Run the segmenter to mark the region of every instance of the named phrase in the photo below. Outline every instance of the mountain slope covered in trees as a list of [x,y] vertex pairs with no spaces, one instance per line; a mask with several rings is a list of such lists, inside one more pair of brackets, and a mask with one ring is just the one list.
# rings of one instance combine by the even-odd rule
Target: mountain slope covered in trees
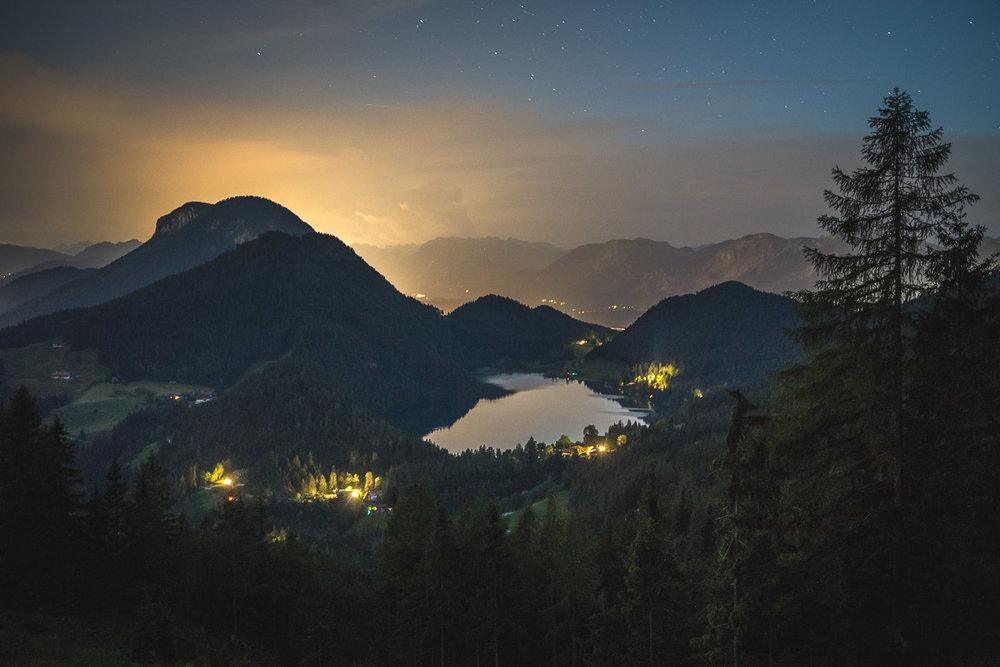
[[529,362],[547,361],[556,363],[573,358],[568,346],[580,340],[600,340],[611,336],[612,332],[604,327],[579,321],[548,306],[531,308],[506,297],[488,295],[466,304],[451,312],[446,318],[454,333],[459,355],[468,367],[475,368],[483,366],[512,367]]
[[587,360],[608,360],[624,365],[635,365],[653,362],[675,365],[677,372],[677,381],[689,386],[707,389],[722,384],[730,387],[759,388],[767,384],[767,375],[781,369],[796,359],[801,351],[786,333],[798,325],[794,301],[787,297],[762,292],[737,282],[730,281],[692,294],[667,298],[651,308],[631,326],[608,343],[588,353]]
[[48,333],[63,336],[72,347],[98,350],[117,376],[181,381],[219,387],[231,385],[256,364],[289,355],[314,360],[344,389],[381,414],[419,430],[429,421],[443,420],[470,407],[485,389],[469,377],[451,355],[452,343],[437,311],[399,293],[337,238],[313,233],[297,237],[271,232],[188,272],[169,278],[110,303],[80,313]]

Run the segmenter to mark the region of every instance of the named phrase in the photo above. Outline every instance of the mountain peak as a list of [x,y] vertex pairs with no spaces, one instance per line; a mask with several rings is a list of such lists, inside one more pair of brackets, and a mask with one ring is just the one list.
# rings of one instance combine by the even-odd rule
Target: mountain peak
[[159,218],[156,223],[154,237],[161,237],[185,226],[200,215],[212,205],[202,202],[187,202]]
[[315,230],[288,209],[270,200],[255,196],[240,196],[222,200],[215,204],[188,202],[160,218],[152,238],[91,275],[60,286],[21,305],[15,310],[0,314],[0,326],[62,310],[95,305],[123,295],[150,284],[166,276],[187,271],[268,232],[280,232],[292,237],[302,237]]

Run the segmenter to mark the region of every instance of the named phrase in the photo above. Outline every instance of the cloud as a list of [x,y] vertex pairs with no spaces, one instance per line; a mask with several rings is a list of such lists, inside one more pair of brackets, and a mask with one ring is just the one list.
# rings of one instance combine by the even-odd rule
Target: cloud
[[[652,139],[640,139],[638,121],[559,119],[529,108],[490,100],[428,99],[402,107],[357,101],[336,106],[262,95],[251,103],[153,93],[94,78],[61,76],[19,55],[0,54],[0,209],[0,241],[32,245],[150,237],[156,218],[188,200],[215,201],[238,194],[259,194],[287,206],[318,230],[336,235],[349,243],[388,244],[422,242],[437,236],[513,236],[568,246],[611,238],[643,236],[692,245],[764,230],[788,236],[816,233],[815,218],[825,211],[821,196],[834,163],[847,167],[858,154],[862,137],[754,139],[741,142],[671,141],[684,130],[671,126]],[[960,178],[985,195],[989,186],[976,184],[973,174],[996,174],[997,138],[956,143],[954,165]],[[997,203],[984,202],[972,210],[996,223]]]

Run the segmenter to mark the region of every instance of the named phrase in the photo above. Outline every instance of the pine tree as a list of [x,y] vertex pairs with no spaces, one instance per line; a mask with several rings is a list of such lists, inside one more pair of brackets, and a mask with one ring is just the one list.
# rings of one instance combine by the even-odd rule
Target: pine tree
[[912,461],[908,474],[903,571],[909,585],[905,620],[915,652],[928,656],[927,662],[970,664],[1000,654],[1000,641],[990,625],[994,609],[1000,608],[1000,573],[994,565],[1000,561],[1000,517],[995,509],[1000,503],[1000,351],[997,347],[997,333],[1000,329],[1000,292],[988,282],[989,267],[975,266],[972,272],[964,272],[918,321],[913,367],[909,370],[913,420]]
[[512,569],[505,540],[506,526],[501,516],[499,505],[495,498],[482,496],[474,499],[461,507],[455,523],[455,540],[457,552],[460,556],[455,565],[454,583],[461,596],[461,612],[458,618],[459,635],[465,640],[464,660],[472,664],[500,664],[501,651],[507,653],[508,647],[503,644],[509,628],[509,601],[506,597],[506,583],[511,579]]
[[165,593],[168,586],[167,573],[176,534],[176,517],[170,512],[172,504],[167,471],[160,465],[157,455],[151,452],[142,463],[133,485],[129,506],[130,511],[128,536],[131,554],[130,561],[136,572],[137,584],[148,587],[154,595]]
[[756,413],[757,408],[738,391],[731,391],[731,395],[736,401],[726,442],[726,454],[717,464],[728,482],[725,506],[718,520],[718,562],[710,586],[714,594],[706,606],[708,633],[695,642],[703,657],[710,663],[759,664],[773,659],[773,640],[781,623],[774,593],[780,574],[772,544],[772,531],[777,504],[777,489],[770,463],[766,432],[767,418]]
[[679,648],[672,631],[677,630],[679,625],[676,615],[677,581],[677,566],[670,554],[666,528],[657,493],[655,472],[651,467],[647,470],[637,517],[637,527],[626,558],[625,583],[621,603],[630,637],[631,664],[656,665],[678,660]]
[[456,598],[451,578],[453,543],[451,524],[441,502],[427,483],[419,482],[394,505],[387,527],[383,548],[383,641],[378,648],[384,664],[449,664],[455,639],[451,632],[455,623],[453,616]]
[[[906,340],[913,326],[906,304],[941,287],[934,279],[953,273],[956,258],[968,263],[970,244],[982,230],[965,226],[965,207],[979,200],[951,174],[938,174],[950,158],[951,144],[942,142],[942,128],[932,129],[928,112],[915,109],[908,94],[897,89],[884,99],[884,106],[868,121],[873,132],[863,140],[862,156],[867,165],[848,174],[835,166],[832,177],[840,192],[824,191],[825,202],[838,214],[819,217],[820,227],[852,247],[852,252],[828,255],[809,247],[805,254],[819,275],[815,290],[798,293],[808,323],[798,334],[810,349],[845,346],[860,351],[881,366],[869,379],[876,381],[886,399],[878,405],[886,447],[885,464],[895,507],[903,505],[904,375]],[[943,247],[936,248],[928,244],[934,240]]]
[[56,607],[64,604],[78,558],[75,552],[79,544],[81,498],[76,488],[79,482],[74,465],[75,453],[62,425],[56,418],[50,426],[43,425],[36,402],[23,385],[12,394],[9,408],[0,411],[0,532],[3,536],[3,547],[0,551],[0,581],[6,591],[6,604],[25,604],[37,607]]
[[[965,207],[979,200],[951,174],[940,174],[950,155],[951,145],[942,142],[942,129],[932,129],[928,113],[914,108],[910,96],[898,90],[886,97],[861,148],[865,165],[849,174],[835,167],[832,175],[839,192],[825,191],[824,198],[835,214],[821,216],[819,225],[851,248],[844,254],[825,254],[810,248],[805,253],[819,275],[814,290],[797,293],[805,325],[796,333],[809,354],[808,362],[784,373],[772,434],[774,465],[782,472],[781,553],[785,579],[800,586],[799,599],[805,602],[794,615],[799,658],[845,662],[860,660],[905,661],[914,637],[904,628],[908,607],[908,551],[923,546],[909,542],[905,527],[912,505],[926,501],[909,477],[921,456],[915,394],[920,363],[913,348],[927,299],[989,273],[977,253],[983,230],[965,223]],[[836,638],[853,636],[849,645]]]

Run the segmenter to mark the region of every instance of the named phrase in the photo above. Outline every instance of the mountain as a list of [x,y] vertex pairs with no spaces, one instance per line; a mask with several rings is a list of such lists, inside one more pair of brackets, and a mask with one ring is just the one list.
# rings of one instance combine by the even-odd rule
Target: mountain
[[675,247],[668,243],[646,239],[620,239],[580,246],[566,253],[551,246],[531,247],[518,240],[436,239],[421,246],[400,246],[384,249],[358,248],[387,278],[405,292],[424,294],[429,302],[446,310],[479,294],[503,294],[526,304],[547,304],[580,319],[614,327],[625,327],[651,306],[666,297],[693,292],[729,280],[737,280],[761,290],[777,293],[806,288],[816,279],[802,252],[803,246],[817,247],[828,253],[843,246],[831,238],[783,238],[768,234],[756,234],[699,247]]
[[51,292],[67,284],[90,274],[93,270],[104,266],[137,248],[141,243],[134,239],[130,241],[117,243],[107,242],[86,245],[74,255],[59,259],[44,261],[0,279],[0,313],[8,311]]
[[56,259],[49,259],[17,272],[0,281],[0,285],[23,276],[63,267],[71,267],[79,269],[100,268],[114,261],[135,249],[141,244],[138,240],[133,239],[129,241],[116,243],[104,242],[88,245],[72,256],[63,256]]
[[544,268],[567,252],[547,243],[533,243],[511,238],[506,239],[488,238],[437,238],[420,245],[391,246],[386,248],[364,245],[354,245],[355,250],[369,263],[406,294],[425,294],[437,306],[446,311],[484,295],[498,293],[514,296],[516,291],[512,287],[523,273]]
[[157,220],[155,234],[145,243],[94,273],[33,299],[11,311],[0,315],[0,327],[56,311],[92,306],[129,293],[167,276],[186,271],[268,231],[277,231],[299,236],[311,232],[312,228],[287,209],[269,200],[258,197],[245,196],[226,199],[213,205],[191,201]]
[[0,278],[9,276],[44,262],[64,260],[69,260],[72,256],[52,250],[8,244],[0,244]]
[[82,310],[60,312],[7,329],[2,336],[4,345],[16,345],[60,335],[75,349],[96,349],[115,374],[128,379],[171,380],[227,388],[257,365],[288,356],[304,358],[320,366],[339,387],[391,422],[417,431],[456,419],[489,389],[469,377],[454,357],[452,338],[439,311],[403,295],[337,238],[312,232],[298,237],[271,231],[186,272],[169,277],[106,304]]
[[608,324],[628,324],[652,305],[667,297],[695,292],[719,283],[736,280],[760,290],[776,293],[805,288],[812,284],[816,276],[802,254],[803,246],[818,247],[827,252],[840,247],[840,243],[831,239],[794,238],[786,239],[769,234],[756,234],[696,248],[676,248],[667,243],[645,239],[619,240],[577,248],[534,276],[517,298],[529,304],[544,298],[562,303],[561,309],[588,320]]
[[72,265],[81,268],[100,268],[118,259],[139,247],[141,243],[136,239],[122,242],[102,242],[90,245],[74,255]]
[[0,313],[12,310],[26,303],[50,293],[59,288],[93,273],[97,269],[82,269],[69,266],[58,267],[36,272],[22,272],[16,276],[0,282]]
[[692,294],[670,297],[655,305],[610,342],[591,351],[586,360],[606,359],[624,365],[646,364],[653,362],[675,365],[679,370],[678,381],[694,388],[707,388],[722,385],[739,388],[756,387],[766,380],[768,373],[784,368],[798,357],[801,349],[785,332],[798,326],[794,301],[788,297],[762,292],[736,281],[729,281]]
[[581,339],[608,338],[613,333],[608,329],[576,320],[548,306],[528,307],[507,297],[488,295],[454,309],[446,318],[453,330],[461,358],[467,367],[476,368],[485,366],[502,367],[549,359],[554,360],[573,358],[568,346]]

